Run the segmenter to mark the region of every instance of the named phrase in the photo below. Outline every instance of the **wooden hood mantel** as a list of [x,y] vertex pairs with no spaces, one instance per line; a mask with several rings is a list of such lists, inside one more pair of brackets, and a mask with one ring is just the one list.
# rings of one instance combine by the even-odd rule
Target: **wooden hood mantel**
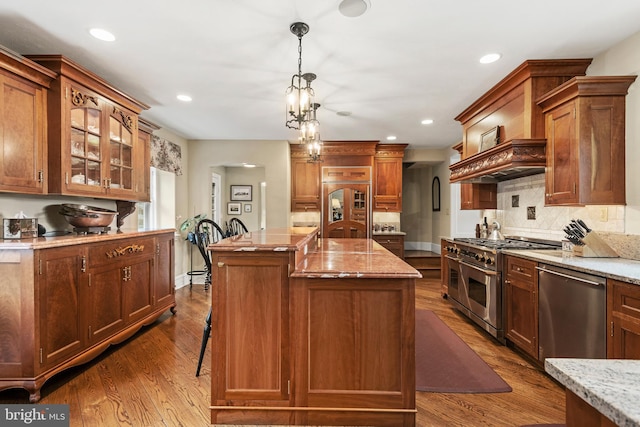
[[499,144],[492,148],[476,154],[452,165],[449,168],[451,172],[450,182],[492,183],[545,172],[546,161],[546,139],[515,139]]
[[[589,58],[572,59],[527,60],[514,70],[455,118],[463,127],[462,141],[460,145],[461,161],[451,166],[450,182],[492,183],[545,172],[546,162],[546,143],[545,116],[542,109],[536,101],[550,91],[576,76],[584,76],[591,62]],[[491,132],[496,129],[496,145],[490,148],[483,147],[485,137],[491,142]]]

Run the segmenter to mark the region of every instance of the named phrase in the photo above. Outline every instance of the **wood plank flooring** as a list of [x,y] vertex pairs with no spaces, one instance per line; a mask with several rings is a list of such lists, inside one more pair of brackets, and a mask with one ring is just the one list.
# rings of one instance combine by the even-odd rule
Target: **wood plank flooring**
[[[168,312],[123,344],[113,347],[92,362],[57,375],[43,386],[41,404],[65,403],[70,405],[71,426],[179,426],[192,427],[209,425],[210,365],[210,351],[207,349],[200,377],[194,377],[205,317],[209,306],[209,293],[197,284],[191,290],[187,287],[179,289],[176,294],[178,312],[174,317]],[[416,288],[416,307],[431,309],[483,358],[514,390],[510,393],[486,394],[465,394],[417,393],[417,426],[517,426],[536,423],[564,423],[564,390],[545,374],[510,349],[503,346],[462,316],[439,296],[440,283],[436,280],[420,279]],[[7,390],[0,393],[0,403],[28,403],[28,394],[22,390]]]

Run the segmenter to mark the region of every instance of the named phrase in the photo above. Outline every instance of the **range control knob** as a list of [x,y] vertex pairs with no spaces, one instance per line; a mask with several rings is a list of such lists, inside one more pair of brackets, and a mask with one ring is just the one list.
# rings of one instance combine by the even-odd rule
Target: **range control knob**
[[495,259],[491,257],[488,257],[486,261],[486,262],[488,265],[493,264],[495,263]]

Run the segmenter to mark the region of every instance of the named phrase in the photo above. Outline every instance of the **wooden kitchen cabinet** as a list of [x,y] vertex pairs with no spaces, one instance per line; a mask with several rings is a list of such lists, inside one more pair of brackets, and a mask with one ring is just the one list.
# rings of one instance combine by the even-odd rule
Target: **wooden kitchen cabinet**
[[546,150],[545,205],[579,205],[596,204],[600,205],[625,204],[625,98],[628,88],[635,80],[637,76],[577,76],[544,95],[538,102],[545,115],[547,145]]
[[404,235],[378,235],[373,235],[373,239],[395,255],[404,260]]
[[150,189],[151,181],[150,177],[151,157],[151,145],[152,133],[156,130],[160,129],[160,126],[140,117],[138,119],[138,141],[144,155],[141,167],[136,169],[139,174],[138,180],[141,184],[143,189],[139,196],[138,201],[150,202]]
[[87,256],[86,247],[75,246],[47,249],[39,252],[37,277],[39,285],[39,301],[40,309],[38,315],[40,331],[40,363],[42,369],[50,368],[79,353],[87,344],[87,335],[84,323],[81,301],[87,300],[87,293],[86,260]]
[[607,279],[607,322],[609,325],[609,333],[607,339],[607,358],[622,359],[640,359],[640,286],[611,279]]
[[536,271],[537,262],[507,255],[504,262],[505,269],[505,300],[506,314],[505,318],[506,338],[517,347],[537,360],[538,356],[538,277]]
[[497,184],[487,184],[465,183],[460,183],[461,205],[461,210],[492,209],[497,209]]
[[291,145],[291,210],[295,212],[307,212],[320,212],[321,208],[321,176],[320,163],[316,162],[308,162],[309,157],[305,145]]
[[[493,209],[497,209],[497,184],[489,183],[482,184],[478,183],[460,183],[461,210]],[[462,155],[463,143],[461,142],[452,147]]]
[[0,192],[11,192],[31,194],[45,194],[47,190],[46,172],[47,124],[46,118],[47,93],[50,83],[55,77],[55,73],[27,59],[20,59],[0,49],[0,154]]
[[8,345],[0,354],[0,390],[20,387],[29,391],[31,403],[39,400],[41,387],[52,376],[68,368],[86,363],[114,344],[124,341],[145,325],[153,322],[167,309],[175,310],[173,267],[167,265],[173,258],[173,230],[122,235],[67,236],[58,238],[34,239],[19,249],[8,249],[0,242],[0,310],[3,314],[3,320],[0,324],[0,335]]
[[377,144],[374,159],[373,194],[373,211],[396,212],[402,212],[402,161],[407,144]]
[[150,166],[144,162],[150,157],[146,151],[151,148],[138,138],[138,114],[148,106],[126,95],[83,67],[60,55],[34,55],[29,58],[57,73],[58,77],[52,82],[48,100],[48,159],[49,193],[135,201],[144,201],[150,199],[142,170]]
[[[97,342],[102,340],[116,332],[124,326],[132,323],[148,315],[153,308],[153,289],[154,285],[153,268],[154,258],[156,254],[156,245],[154,237],[148,237],[132,240],[118,241],[92,245],[89,249],[87,271],[89,283],[89,334],[91,342]],[[110,299],[114,300],[113,304],[104,304]]]

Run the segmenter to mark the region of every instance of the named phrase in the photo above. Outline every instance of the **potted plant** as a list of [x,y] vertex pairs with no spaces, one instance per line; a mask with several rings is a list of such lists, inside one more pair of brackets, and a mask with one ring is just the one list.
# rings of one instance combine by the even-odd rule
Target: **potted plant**
[[205,218],[207,214],[198,214],[198,215],[186,219],[180,226],[180,232],[187,232],[186,239],[193,244],[196,244],[195,237],[195,227],[200,220]]

